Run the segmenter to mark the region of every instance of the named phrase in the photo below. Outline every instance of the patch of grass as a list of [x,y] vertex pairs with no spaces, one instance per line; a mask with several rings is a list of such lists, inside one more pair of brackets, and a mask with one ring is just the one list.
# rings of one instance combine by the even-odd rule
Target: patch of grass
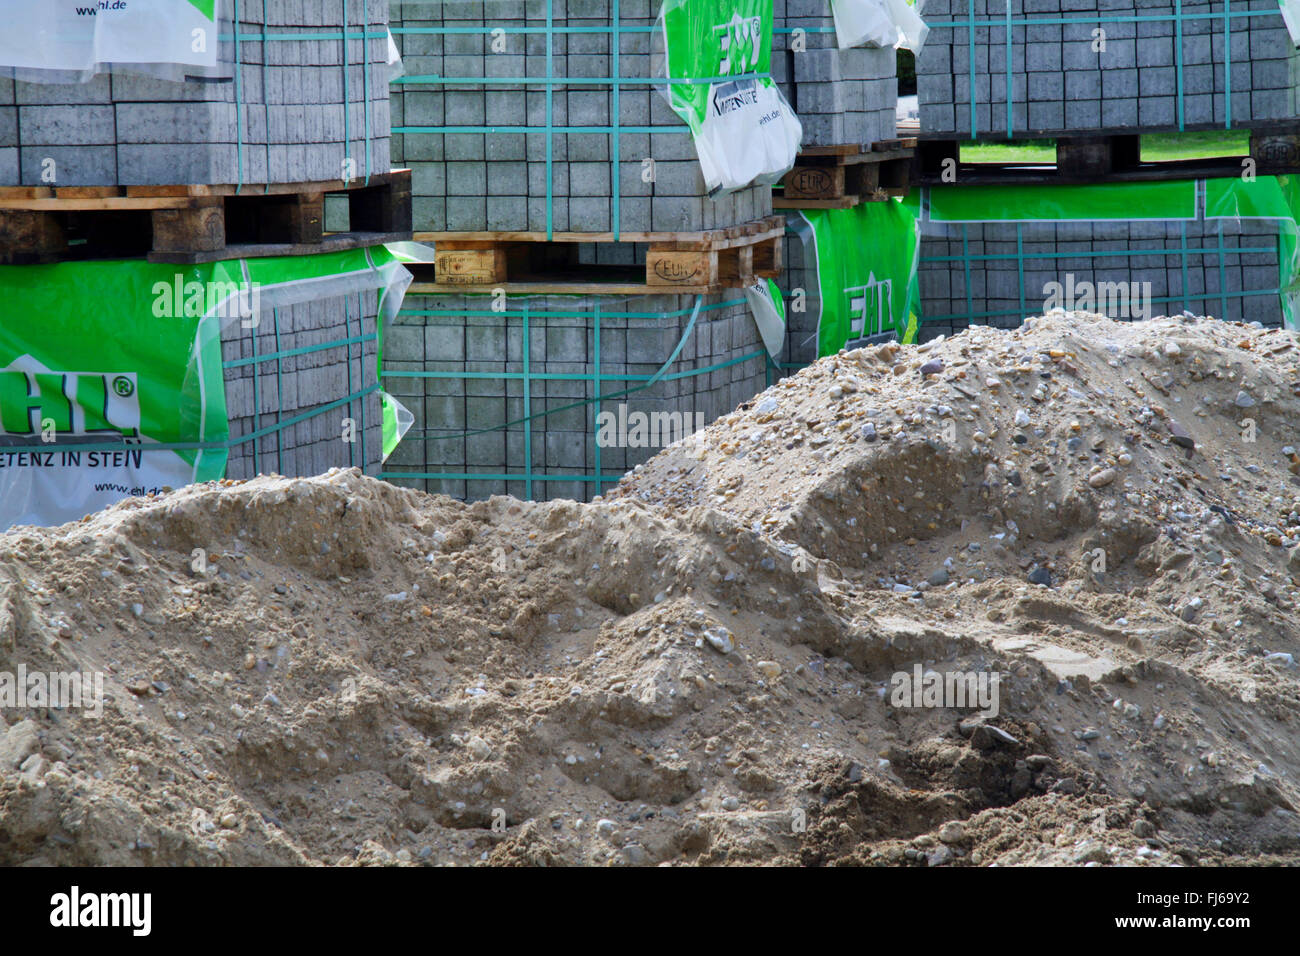
[[959,157],[961,162],[976,163],[1017,163],[1054,164],[1056,159],[1055,140],[1027,140],[1010,142],[967,142],[960,145]]
[[[1181,133],[1148,134],[1141,136],[1141,159],[1145,162],[1157,162],[1224,157],[1244,156],[1249,154],[1249,131],[1212,130]],[[1046,139],[1005,142],[966,142],[961,144],[959,156],[962,162],[977,163],[1006,163],[1051,164],[1055,162],[1055,140]]]
[[1212,130],[1208,131],[1142,135],[1140,151],[1142,161],[1154,162],[1249,155],[1249,131]]

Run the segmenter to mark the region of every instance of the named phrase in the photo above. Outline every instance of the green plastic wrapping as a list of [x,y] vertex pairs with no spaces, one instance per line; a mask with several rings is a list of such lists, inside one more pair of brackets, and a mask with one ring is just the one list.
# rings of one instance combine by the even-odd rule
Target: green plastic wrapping
[[903,202],[922,222],[959,223],[1010,222],[1168,221],[1195,220],[1202,205],[1205,219],[1261,219],[1277,221],[1282,311],[1288,327],[1300,327],[1300,242],[1297,224],[1300,220],[1300,175],[1283,175],[1158,182],[1130,182],[1086,185],[986,186],[934,186],[912,192]]
[[920,315],[918,272],[921,236],[915,216],[901,201],[865,202],[848,209],[802,210],[790,213],[786,225],[802,239],[805,257],[818,284],[815,296],[809,296],[819,310],[817,325],[818,357],[830,355],[860,339],[893,331],[901,342],[914,342]]
[[126,497],[223,477],[231,444],[221,351],[222,330],[241,322],[248,328],[270,309],[371,288],[381,290],[380,327],[396,313],[410,275],[387,250],[379,247],[313,256],[235,260],[184,266],[134,260],[0,267],[0,530],[14,524],[51,524],[74,519]]
[[661,16],[665,54],[663,70],[669,80],[667,95],[670,106],[690,126],[707,188],[714,196],[753,184],[772,184],[792,167],[802,138],[802,126],[770,76],[773,11],[771,0],[664,0]]

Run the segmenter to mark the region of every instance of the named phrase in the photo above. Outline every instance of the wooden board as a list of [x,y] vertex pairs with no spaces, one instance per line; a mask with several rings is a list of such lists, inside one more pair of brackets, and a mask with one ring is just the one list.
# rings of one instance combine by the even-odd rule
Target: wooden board
[[704,231],[669,232],[665,231],[627,231],[616,234],[612,232],[528,231],[474,231],[414,232],[415,241],[438,244],[460,244],[470,242],[511,243],[655,243],[670,242],[679,248],[707,249],[746,244],[762,236],[780,234],[784,227],[782,217],[767,217],[741,224]]
[[850,208],[866,201],[883,201],[891,195],[905,195],[911,181],[914,150],[902,144],[915,141],[896,139],[873,144],[849,144],[809,147],[801,151],[792,170],[783,177],[781,194],[774,196],[774,208],[788,209],[809,208]]
[[[643,264],[636,266],[607,266],[579,262],[578,251],[590,234],[558,234],[567,238],[578,235],[583,241],[544,241],[541,233],[441,233],[434,241],[434,263],[412,266],[419,288],[439,292],[464,292],[503,288],[509,291],[575,291],[590,295],[616,290],[621,294],[647,294],[669,292],[708,293],[779,275],[784,218],[775,216],[730,228],[698,233],[643,233],[636,242],[652,238]],[[634,281],[632,275],[638,273],[642,281]]]
[[[412,222],[410,170],[396,170],[364,180],[240,186],[185,185],[90,187],[1,187],[0,201],[0,264],[90,258],[123,258],[144,255],[157,262],[197,263],[227,258],[309,254],[410,239]],[[324,228],[325,195],[342,194],[348,199],[352,231],[342,236],[327,237]]]

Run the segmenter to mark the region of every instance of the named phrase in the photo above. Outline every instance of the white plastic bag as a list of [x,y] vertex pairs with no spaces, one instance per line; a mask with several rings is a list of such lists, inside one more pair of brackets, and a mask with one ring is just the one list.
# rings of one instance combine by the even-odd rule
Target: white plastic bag
[[877,47],[891,47],[896,44],[899,31],[883,0],[832,0],[831,6],[834,19],[838,45],[839,49],[849,49],[866,45]]
[[714,84],[710,92],[707,112],[694,138],[703,176],[711,195],[719,195],[754,184],[763,185],[775,183],[792,167],[802,139],[802,125],[775,85],[758,79],[743,77],[733,81]]
[[762,340],[770,356],[774,359],[778,357],[784,345],[786,327],[784,309],[784,303],[780,300],[779,292],[774,292],[774,283],[767,279],[758,279],[744,288],[746,298]]
[[899,30],[900,36],[897,45],[907,49],[918,55],[921,51],[929,30],[916,8],[906,0],[885,0],[895,23]]
[[1280,0],[1282,16],[1293,41],[1296,46],[1300,48],[1300,0]]
[[839,49],[846,49],[867,45],[878,47],[904,47],[918,54],[921,50],[929,30],[913,5],[906,0],[831,0]]

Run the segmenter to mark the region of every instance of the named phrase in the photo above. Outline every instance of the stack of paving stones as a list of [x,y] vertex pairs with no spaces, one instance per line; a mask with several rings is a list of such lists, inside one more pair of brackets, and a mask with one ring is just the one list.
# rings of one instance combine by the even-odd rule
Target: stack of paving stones
[[[1300,88],[1300,54],[1288,33],[1276,0],[1182,0],[1180,30],[1172,0],[1010,0],[1011,17],[1032,19],[1137,16],[1157,19],[1123,23],[1035,23],[1013,26],[1007,51],[1007,0],[974,0],[975,21],[997,21],[999,25],[974,29],[974,93],[976,134],[1007,136],[1008,51],[1010,55],[1011,126],[1014,134],[1080,134],[1099,130],[1176,129],[1180,124],[1178,63],[1182,64],[1182,122],[1187,128],[1248,127],[1295,119]],[[941,25],[970,19],[971,0],[928,0],[924,14],[931,30],[917,64],[921,133],[969,138],[971,131],[971,29]],[[1225,6],[1232,13],[1230,43],[1224,42]],[[1095,50],[1093,31],[1105,30],[1105,50]]]
[[[787,230],[784,237],[783,260],[786,271],[781,281],[782,290],[786,296],[786,330],[785,347],[780,359],[780,364],[801,366],[813,363],[818,357],[818,324],[820,313],[820,282],[816,274],[812,255],[806,255],[803,241],[797,233]],[[795,309],[796,303],[801,303],[803,308]],[[792,373],[795,369],[784,369],[785,373]]]
[[[595,476],[597,447],[595,322],[591,314],[599,308],[601,375],[653,375],[662,368],[688,328],[695,296],[579,297],[511,298],[506,313],[492,315],[483,296],[408,296],[393,326],[385,333],[384,370],[491,374],[483,378],[387,378],[384,386],[415,415],[415,424],[385,465],[385,473],[410,472],[496,475],[522,472],[526,458],[524,417],[531,415],[531,470],[550,475]],[[706,425],[767,387],[766,355],[742,292],[705,297],[695,326],[667,375],[653,386],[601,402],[601,411],[640,413],[694,432],[698,413]],[[524,480],[405,479],[388,475],[395,483],[473,501],[499,493],[528,497]],[[660,447],[630,447],[617,443],[600,448],[600,474],[616,476],[655,455]],[[530,496],[537,500],[564,498],[589,501],[597,492],[594,480],[535,479]],[[574,380],[531,379],[526,407],[523,380],[503,376],[523,373],[523,306],[529,309],[529,375],[564,374]],[[615,379],[602,382],[599,394],[619,392],[639,384]],[[745,358],[719,370],[674,379],[667,376]]]
[[341,39],[261,40],[264,34],[317,36],[344,32],[344,0],[270,0],[240,3],[239,44],[229,2],[221,5],[219,61],[227,76],[170,80],[126,72],[102,73],[87,83],[49,84],[0,79],[0,185],[47,185],[51,159],[58,186],[323,182],[344,178],[346,157],[352,159],[352,175],[390,170],[389,80],[386,0],[354,0],[346,4],[349,32],[381,34],[373,39],[346,41]]
[[[892,48],[837,49],[830,0],[774,0],[772,74],[803,126],[803,146],[867,144],[896,137],[897,97],[896,52]],[[793,49],[796,43],[802,44],[802,50]]]
[[[407,77],[441,76],[443,82],[393,84],[393,125],[407,128],[460,127],[470,132],[405,132],[394,137],[394,161],[412,169],[414,223],[417,231],[547,231],[610,232],[617,225],[620,232],[681,232],[725,227],[767,216],[771,211],[771,188],[755,185],[715,199],[709,199],[689,130],[653,84],[632,82],[620,85],[615,113],[612,77],[651,79],[654,48],[663,44],[653,32],[660,0],[620,0],[618,21],[611,20],[612,0],[551,0],[552,36],[546,36],[547,0],[489,0],[485,3],[393,0],[389,13]],[[553,77],[550,120],[552,127],[653,127],[655,132],[550,133],[549,193],[547,153],[547,43]],[[562,33],[560,29],[611,27],[618,22],[617,63],[611,54],[616,40],[610,33]],[[482,28],[480,33],[427,34],[402,30]],[[477,77],[518,77],[519,83],[473,82]],[[617,136],[617,165],[610,143]]]
[[[313,411],[376,385],[378,368],[376,333],[379,293],[372,291],[357,294],[328,297],[274,309],[264,308],[249,328],[237,320],[228,322],[221,336],[231,442],[226,477],[245,480],[259,473],[277,473],[292,477],[316,475],[334,467],[360,467],[373,474],[382,461],[382,412],[377,390],[313,416]],[[360,337],[369,337],[369,341],[315,350],[282,358],[252,361],[258,357]],[[310,416],[292,425],[276,427],[278,423],[300,416]],[[268,433],[250,441],[239,440],[265,429]],[[354,435],[355,442],[345,441],[345,434]]]
[[[1150,283],[1150,316],[1188,311],[1231,321],[1258,322],[1273,328],[1283,323],[1279,291],[1278,224],[1271,220],[1203,220],[1058,223],[1022,222],[1023,258],[1017,258],[1016,224],[992,222],[968,224],[922,223],[921,263],[919,273],[924,340],[940,334],[952,334],[972,324],[1017,328],[1025,316],[1043,314],[1048,284],[1074,278],[1074,285],[1109,283]],[[1133,318],[1134,307],[1106,309],[1095,303],[1093,309],[1117,319]],[[1183,242],[1190,251],[1183,267]],[[1224,251],[1220,268],[1220,229]],[[981,260],[977,256],[1004,257]],[[1020,275],[1023,267],[1023,299]],[[1049,255],[1062,258],[1032,258]]]

